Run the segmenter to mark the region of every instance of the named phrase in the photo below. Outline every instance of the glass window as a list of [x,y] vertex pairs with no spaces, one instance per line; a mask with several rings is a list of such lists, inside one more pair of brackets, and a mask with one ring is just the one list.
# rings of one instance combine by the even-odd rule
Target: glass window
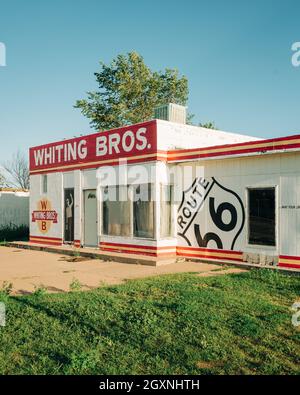
[[43,194],[47,194],[48,186],[48,180],[47,175],[42,175],[42,192]]
[[118,236],[130,236],[130,202],[128,198],[128,186],[110,186],[103,189],[103,210],[102,214],[103,222],[103,234],[107,235]]
[[275,246],[276,242],[275,231],[275,188],[261,188],[257,189],[248,189],[249,213],[249,244],[261,245],[270,246]]
[[133,229],[135,237],[150,238],[154,238],[154,212],[153,189],[153,184],[141,184],[133,186]]
[[161,237],[168,237],[172,236],[172,210],[173,190],[173,186],[169,185],[161,185],[161,190],[160,213],[160,232]]

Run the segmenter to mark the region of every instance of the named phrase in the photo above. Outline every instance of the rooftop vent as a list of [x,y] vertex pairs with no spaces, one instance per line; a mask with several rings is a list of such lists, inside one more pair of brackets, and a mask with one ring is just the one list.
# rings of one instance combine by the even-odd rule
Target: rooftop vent
[[186,113],[187,111],[185,106],[178,105],[173,103],[168,103],[170,104],[160,106],[155,109],[155,119],[160,119],[168,121],[182,124],[186,124]]

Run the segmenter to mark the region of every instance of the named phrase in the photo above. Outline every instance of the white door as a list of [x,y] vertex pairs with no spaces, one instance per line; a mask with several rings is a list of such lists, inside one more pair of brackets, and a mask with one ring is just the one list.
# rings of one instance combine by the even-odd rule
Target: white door
[[85,190],[84,193],[84,242],[85,246],[98,246],[98,230],[97,207],[97,197],[96,190]]

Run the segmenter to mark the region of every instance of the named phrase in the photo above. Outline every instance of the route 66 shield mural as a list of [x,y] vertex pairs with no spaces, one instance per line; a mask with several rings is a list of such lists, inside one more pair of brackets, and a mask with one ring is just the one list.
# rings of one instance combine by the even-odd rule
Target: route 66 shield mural
[[182,200],[178,210],[177,223],[178,235],[181,241],[189,246],[205,248],[233,250],[237,247],[239,238],[244,227],[245,221],[245,211],[243,203],[241,199],[236,192],[217,181],[214,177],[208,178],[197,177],[189,188],[183,192]]

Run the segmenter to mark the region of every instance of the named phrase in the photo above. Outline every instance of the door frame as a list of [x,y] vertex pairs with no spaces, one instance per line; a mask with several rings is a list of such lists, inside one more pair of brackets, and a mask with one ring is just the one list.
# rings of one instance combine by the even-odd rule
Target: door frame
[[[99,203],[97,195],[97,189],[95,188],[84,188],[86,189],[82,189],[82,230],[83,246],[86,247],[90,247],[92,248],[97,247],[98,249],[100,240],[99,235]],[[85,195],[87,191],[95,191],[96,197],[96,218],[97,240],[97,244],[92,246],[87,244],[86,243],[85,221],[85,206],[86,208],[85,199]]]
[[[66,244],[71,245],[74,243],[75,237],[75,188],[73,187],[69,187],[71,188],[63,188],[63,243]],[[73,220],[73,225],[72,230],[73,236],[73,240],[66,240],[66,190],[73,191],[73,204],[72,208]]]

